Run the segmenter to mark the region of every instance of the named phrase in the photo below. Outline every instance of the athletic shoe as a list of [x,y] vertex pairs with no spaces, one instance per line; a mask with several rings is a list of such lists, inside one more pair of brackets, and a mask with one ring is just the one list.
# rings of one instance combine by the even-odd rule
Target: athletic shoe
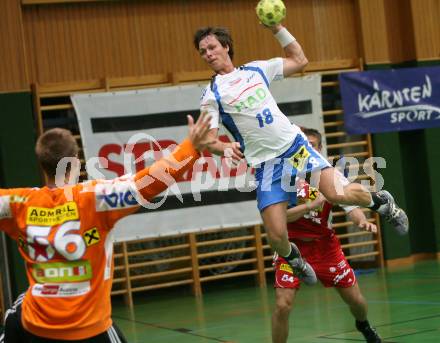
[[291,247],[295,257],[293,259],[289,260],[286,259],[287,262],[291,267],[296,276],[307,285],[312,285],[317,283],[317,278],[315,272],[309,263],[306,262],[302,257],[300,252],[298,248],[295,244],[291,242]]
[[407,216],[404,210],[399,207],[396,203],[392,195],[386,190],[383,190],[376,193],[377,196],[387,201],[385,204],[380,206],[378,210],[380,214],[384,215],[386,221],[391,224],[394,228],[400,235],[404,235],[408,233],[409,227],[409,221]]
[[357,324],[356,326],[358,331],[361,332],[366,340],[367,343],[380,343],[383,341],[382,340],[374,328],[369,325],[367,327],[360,329]]

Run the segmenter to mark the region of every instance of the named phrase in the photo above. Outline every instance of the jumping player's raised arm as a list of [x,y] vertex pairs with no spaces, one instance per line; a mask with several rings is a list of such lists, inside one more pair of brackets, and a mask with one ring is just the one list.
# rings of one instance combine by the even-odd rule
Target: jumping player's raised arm
[[278,24],[267,28],[271,30],[275,37],[279,42],[284,50],[285,56],[283,59],[283,75],[286,77],[301,71],[308,63],[308,61],[305,55],[301,46],[297,41],[295,37],[284,27],[280,24]]

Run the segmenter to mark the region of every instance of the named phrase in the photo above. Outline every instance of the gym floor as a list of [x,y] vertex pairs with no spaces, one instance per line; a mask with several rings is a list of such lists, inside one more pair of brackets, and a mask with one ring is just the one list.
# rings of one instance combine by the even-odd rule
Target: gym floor
[[[113,305],[113,318],[124,333],[130,343],[212,343],[216,342],[243,343],[271,343],[271,313],[274,303],[274,291],[269,277],[267,289],[259,289],[251,279],[232,279],[221,284],[219,281],[205,288],[202,299],[197,299],[186,289],[173,289],[136,294],[134,310],[132,314],[122,302],[115,301]],[[440,343],[440,263],[436,261],[424,261],[408,267],[381,270],[361,271],[358,275],[358,281],[362,291],[369,304],[369,321],[377,330],[385,342]],[[354,321],[348,309],[333,289],[326,289],[320,285],[312,287],[303,286],[297,296],[290,319],[290,342],[324,343],[329,342],[363,342],[361,335],[354,329]]]

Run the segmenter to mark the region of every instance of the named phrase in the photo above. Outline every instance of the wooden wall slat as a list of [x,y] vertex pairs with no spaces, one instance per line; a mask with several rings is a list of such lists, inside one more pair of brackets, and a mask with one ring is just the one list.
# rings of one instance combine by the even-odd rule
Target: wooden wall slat
[[23,5],[27,5],[46,4],[53,4],[72,3],[90,2],[109,1],[113,1],[111,0],[21,0],[21,2]]
[[357,0],[361,22],[361,35],[363,54],[366,64],[397,63],[416,60],[440,60],[440,27],[439,23],[440,11],[440,1],[434,0]]
[[[29,89],[31,83],[70,82],[108,77],[124,77],[155,74],[207,70],[192,45],[192,35],[199,26],[216,25],[229,27],[235,39],[236,65],[255,59],[266,59],[281,54],[281,49],[270,33],[259,25],[254,12],[254,3],[244,0],[224,1],[182,0],[165,0],[158,2],[139,0],[124,1],[62,0],[21,0],[1,0],[0,5],[0,40],[2,45],[0,51],[0,91]],[[335,60],[356,59],[363,57],[367,64],[394,63],[416,59],[421,60],[440,59],[440,26],[437,21],[440,16],[440,1],[434,0],[285,0],[288,12],[285,24],[302,45],[311,63],[324,63]]]
[[440,1],[436,0],[426,0],[422,1],[418,0],[411,0],[411,9],[413,17],[413,23],[417,60],[423,60],[440,59]]
[[[353,0],[343,1],[331,1],[313,0],[313,12],[312,17],[315,21],[313,26],[316,31],[315,37],[306,36],[308,40],[316,40],[317,55],[313,59],[313,61],[328,60],[330,56],[334,56],[334,60],[336,56],[355,57],[359,57],[358,52],[358,46],[356,32],[356,13]],[[306,25],[306,33],[310,29],[310,25]]]
[[376,63],[388,63],[390,62],[388,47],[388,37],[386,33],[386,20],[384,4],[383,0],[359,0],[359,15],[361,22],[361,28],[363,40],[363,47],[365,63],[367,64]]
[[[250,60],[270,58],[282,54],[281,48],[270,32],[259,25],[253,7],[247,0],[220,2],[196,0],[189,1],[167,0],[156,2],[136,0],[127,2],[66,3],[55,5],[22,6],[28,58],[30,62],[31,81],[40,83],[67,82],[95,79],[105,77],[122,77],[184,71],[200,71],[208,69],[193,47],[192,36],[195,30],[201,26],[218,25],[229,27],[235,39],[236,63],[241,64]],[[359,58],[356,40],[354,0],[334,0],[330,2],[319,0],[287,0],[288,15],[285,23],[303,46],[310,61],[318,62]]]
[[22,27],[22,21],[21,10],[19,2],[15,0],[2,0],[0,3],[0,83],[0,92],[23,90],[30,88],[30,82],[27,72]]
[[415,60],[415,54],[413,30],[413,26],[411,12],[411,8],[409,0],[388,0],[384,2],[384,6],[386,21],[386,33],[388,36],[388,48],[389,58],[391,62],[396,63],[407,61]]
[[[88,28],[83,25],[84,15],[81,11],[74,11],[72,15],[72,31],[77,32],[76,39],[78,46],[78,50],[71,50],[71,52],[75,57],[72,67],[76,74],[78,79],[82,80],[86,80],[88,75],[93,72],[92,66],[90,62],[83,57],[87,56],[91,56],[90,49],[90,37],[87,32],[92,28],[92,25]],[[84,52],[78,55],[77,51],[81,51]],[[71,43],[73,48],[73,38],[71,38]]]

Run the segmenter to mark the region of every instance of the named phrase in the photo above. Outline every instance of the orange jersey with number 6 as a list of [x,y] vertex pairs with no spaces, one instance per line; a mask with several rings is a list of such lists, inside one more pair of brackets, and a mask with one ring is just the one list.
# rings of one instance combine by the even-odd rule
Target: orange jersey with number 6
[[0,229],[18,242],[20,252],[25,260],[26,270],[30,286],[26,293],[22,306],[22,322],[25,329],[37,336],[53,339],[72,340],[80,340],[95,336],[107,330],[112,325],[110,296],[112,284],[113,266],[113,251],[112,230],[117,220],[134,212],[140,207],[138,199],[150,200],[167,188],[174,180],[179,178],[192,166],[199,155],[189,141],[184,141],[172,155],[157,162],[133,176],[120,178],[108,181],[94,181],[61,188],[34,188],[0,189]]

